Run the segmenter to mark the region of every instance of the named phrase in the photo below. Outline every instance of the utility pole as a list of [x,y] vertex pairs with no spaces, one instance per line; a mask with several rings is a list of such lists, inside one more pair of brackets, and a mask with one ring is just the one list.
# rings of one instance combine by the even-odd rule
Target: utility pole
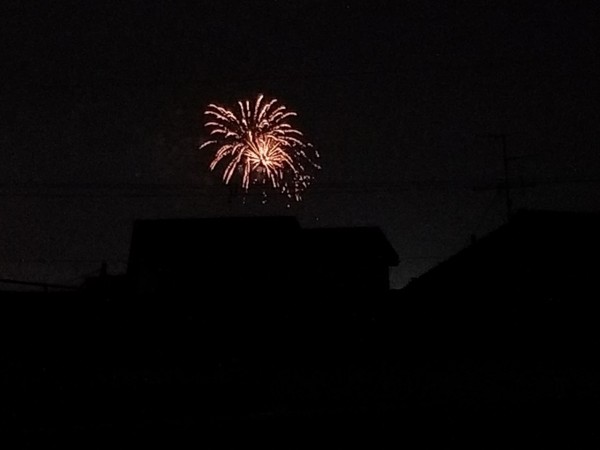
[[505,200],[506,208],[507,222],[509,221],[512,214],[512,202],[510,192],[509,178],[508,167],[508,161],[506,139],[506,134],[502,134],[498,136],[501,140],[502,148],[503,161],[504,171],[504,178]]

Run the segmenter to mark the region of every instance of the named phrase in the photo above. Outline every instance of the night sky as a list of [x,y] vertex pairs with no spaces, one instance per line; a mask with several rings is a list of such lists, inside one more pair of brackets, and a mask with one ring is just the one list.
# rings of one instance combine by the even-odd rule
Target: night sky
[[[4,1],[0,9],[1,56],[0,75],[0,278],[77,284],[107,261],[110,273],[124,273],[133,219],[144,218],[272,214],[295,214],[304,227],[380,225],[399,255],[401,264],[392,270],[392,286],[398,288],[468,245],[472,235],[480,236],[500,226],[506,219],[505,195],[499,188],[504,176],[501,134],[505,136],[512,208],[596,211],[600,208],[599,105],[599,10],[598,1],[355,1],[134,1]],[[246,196],[221,184],[220,174],[207,170],[212,153],[197,148],[206,138],[203,111],[210,102],[231,106],[239,99],[254,98],[260,93],[274,97],[299,114],[295,122],[320,153],[322,169],[301,203],[288,204],[277,197]]]

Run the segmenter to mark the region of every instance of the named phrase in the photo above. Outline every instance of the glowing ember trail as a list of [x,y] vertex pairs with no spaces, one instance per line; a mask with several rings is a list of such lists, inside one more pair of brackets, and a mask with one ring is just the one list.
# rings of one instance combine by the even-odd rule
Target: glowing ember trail
[[254,105],[247,101],[238,101],[238,112],[211,103],[204,113],[208,118],[205,125],[210,131],[211,139],[201,144],[200,149],[212,145],[217,147],[215,155],[210,165],[210,171],[214,170],[221,162],[224,167],[222,178],[227,185],[233,179],[238,179],[245,192],[253,185],[270,186],[291,198],[299,201],[303,192],[309,185],[313,178],[311,172],[321,167],[314,161],[320,157],[311,144],[303,140],[303,134],[289,123],[288,119],[297,114],[280,105],[277,99],[266,100],[263,95],[259,95]]

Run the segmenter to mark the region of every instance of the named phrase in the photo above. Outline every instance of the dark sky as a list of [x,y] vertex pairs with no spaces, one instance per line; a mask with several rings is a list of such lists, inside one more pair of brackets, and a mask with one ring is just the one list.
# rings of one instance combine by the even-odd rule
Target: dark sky
[[[132,221],[136,218],[264,214],[295,214],[304,226],[380,225],[398,252],[402,263],[391,274],[396,288],[468,245],[471,235],[482,235],[503,223],[506,214],[504,194],[497,189],[504,176],[501,140],[486,135],[505,135],[513,207],[588,211],[600,208],[599,105],[599,8],[596,1],[354,1],[196,1],[182,2],[134,1],[6,1],[0,7],[1,58],[0,75],[0,232],[0,277],[76,283],[106,260],[114,274],[125,270]],[[276,98],[299,114],[295,123],[320,152],[322,168],[303,202],[289,207],[274,198],[263,205],[260,198],[230,192],[207,167],[211,154],[196,149],[205,137],[202,112],[210,102],[232,105],[237,99],[253,98],[259,93]]]

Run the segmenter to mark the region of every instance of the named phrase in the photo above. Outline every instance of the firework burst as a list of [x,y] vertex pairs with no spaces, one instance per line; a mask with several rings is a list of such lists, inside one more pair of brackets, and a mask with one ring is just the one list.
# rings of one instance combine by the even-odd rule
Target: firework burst
[[310,184],[313,178],[312,172],[320,167],[316,162],[319,156],[310,143],[305,141],[302,133],[291,125],[289,119],[297,115],[279,103],[277,99],[267,100],[260,94],[253,104],[249,100],[237,102],[237,112],[215,104],[210,104],[204,113],[208,119],[205,125],[210,131],[211,138],[200,146],[200,149],[210,146],[216,146],[216,152],[210,164],[210,171],[215,170],[220,164],[224,166],[222,178],[225,184],[229,184],[232,180],[238,181],[246,192],[252,185],[269,186],[295,200],[301,200],[302,193]]

